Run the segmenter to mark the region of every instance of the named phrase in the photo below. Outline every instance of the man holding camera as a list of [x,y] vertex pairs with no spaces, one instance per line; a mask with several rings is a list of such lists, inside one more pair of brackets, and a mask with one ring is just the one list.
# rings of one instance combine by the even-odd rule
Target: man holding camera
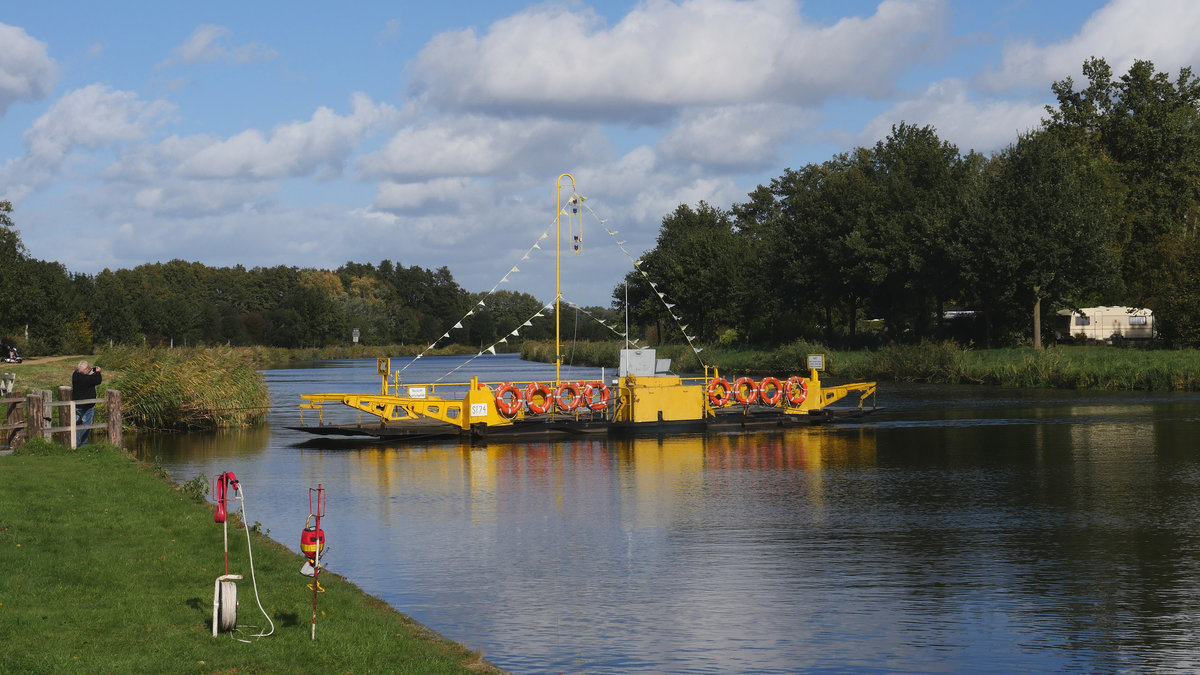
[[[89,363],[85,360],[79,362],[76,370],[72,376],[72,400],[96,399],[96,387],[102,382],[101,367],[89,367]],[[84,426],[92,424],[94,417],[94,403],[76,404],[75,410],[76,424]],[[77,447],[88,443],[91,429],[83,428],[77,430]]]

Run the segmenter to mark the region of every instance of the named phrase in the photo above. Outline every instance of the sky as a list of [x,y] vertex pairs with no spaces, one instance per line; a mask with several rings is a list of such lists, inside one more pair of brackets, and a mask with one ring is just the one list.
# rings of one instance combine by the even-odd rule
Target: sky
[[[214,266],[291,266],[332,270],[349,261],[449,269],[467,291],[515,290],[553,302],[556,199],[586,196],[579,218],[561,217],[563,300],[583,305],[607,305],[637,256],[654,247],[663,218],[681,204],[728,208],[784,172],[884,138],[896,123],[931,125],[961,151],[996,152],[1041,123],[1055,80],[1082,81],[1081,64],[1091,56],[1104,57],[1118,75],[1140,58],[1173,75],[1200,60],[1200,2],[1188,0],[1033,1],[861,0],[655,0],[607,2],[276,2],[138,3],[116,0],[6,3],[0,11],[0,190],[30,256],[86,274],[178,259]],[[571,234],[582,236],[579,254],[572,251]]]

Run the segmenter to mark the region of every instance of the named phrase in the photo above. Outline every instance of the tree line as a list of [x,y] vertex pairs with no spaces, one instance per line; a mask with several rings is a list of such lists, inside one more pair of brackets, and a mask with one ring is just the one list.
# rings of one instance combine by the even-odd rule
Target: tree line
[[[446,346],[456,344],[485,348],[506,337],[513,348],[523,339],[554,339],[553,312],[543,312],[543,303],[528,293],[504,290],[489,294],[467,292],[454,279],[448,268],[430,269],[384,261],[377,265],[349,262],[334,271],[292,267],[210,267],[198,262],[175,260],[89,275],[69,272],[59,263],[34,259],[25,251],[13,222],[11,204],[0,201],[0,338],[20,345],[28,354],[89,352],[96,344],[194,345],[266,345],[284,347],[318,347],[350,343],[357,328],[360,343],[372,345],[411,344]],[[573,309],[564,308],[564,321],[579,321],[568,334],[583,339],[609,339],[609,331],[593,319],[578,320]],[[592,315],[615,321],[613,309],[585,308]],[[543,316],[523,325],[540,311]],[[520,326],[519,337],[508,333]]]
[[1087,82],[1079,89],[1070,77],[1051,86],[1058,103],[1047,107],[1044,121],[992,156],[960,151],[930,127],[899,123],[885,139],[785,173],[751,192],[747,201],[723,208],[708,204],[682,205],[663,219],[656,245],[613,292],[614,305],[623,309],[627,295],[630,314],[665,340],[678,340],[683,332],[674,317],[686,317],[689,334],[706,343],[769,345],[802,337],[841,347],[951,339],[983,345],[1016,345],[1034,342],[1035,313],[1049,337],[1055,310],[1102,305],[1148,307],[1155,311],[1160,335],[1169,345],[1200,345],[1200,244],[1195,236],[1200,210],[1200,81],[1185,66],[1173,80],[1148,61],[1136,61],[1125,75],[1115,78],[1105,60],[1093,57],[1082,65]]

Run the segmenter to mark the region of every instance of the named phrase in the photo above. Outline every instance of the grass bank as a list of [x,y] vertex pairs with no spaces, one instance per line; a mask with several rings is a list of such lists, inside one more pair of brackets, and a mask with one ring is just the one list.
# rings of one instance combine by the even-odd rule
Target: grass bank
[[[817,344],[797,342],[771,350],[745,350],[706,348],[699,355],[707,365],[720,367],[723,375],[761,375],[806,372],[806,356],[811,353],[826,354],[827,376],[838,381],[870,380],[956,384],[985,384],[1016,387],[1117,390],[1200,391],[1200,350],[1148,350],[1104,346],[1055,346],[1039,351],[1031,349],[968,349],[950,342],[887,347],[874,351],[834,351]],[[581,343],[563,346],[565,361],[575,365],[616,367],[620,345],[613,343]],[[672,358],[675,372],[703,372],[698,358],[686,344],[657,347],[660,358]],[[522,358],[553,363],[554,345],[546,343],[526,343],[522,348]]]
[[[275,634],[247,644],[211,634],[213,581],[224,569],[220,526],[213,522],[211,505],[203,505],[112,446],[90,445],[76,451],[36,440],[11,456],[0,456],[0,470],[9,489],[0,490],[0,673],[76,673],[189,672],[202,673],[357,672],[456,673],[501,672],[476,653],[437,635],[330,571],[320,575],[325,592],[318,600],[317,641],[310,641],[312,595],[299,571],[304,558],[252,531],[254,562],[261,604],[275,622]],[[266,626],[251,587],[244,530],[230,528],[231,571],[248,576],[239,586],[239,622]]]

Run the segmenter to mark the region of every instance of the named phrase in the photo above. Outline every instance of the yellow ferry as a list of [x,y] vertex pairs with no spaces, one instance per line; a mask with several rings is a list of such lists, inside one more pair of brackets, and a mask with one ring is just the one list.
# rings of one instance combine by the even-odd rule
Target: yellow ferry
[[[559,176],[556,200],[555,301],[556,343],[555,380],[484,382],[475,377],[458,383],[405,383],[386,357],[377,360],[377,373],[381,376],[379,394],[335,393],[301,394],[301,426],[291,428],[319,435],[371,436],[392,439],[415,439],[458,436],[477,438],[625,432],[757,428],[819,422],[836,415],[861,415],[875,410],[876,382],[867,382],[829,386],[822,384],[819,374],[824,368],[824,355],[809,355],[807,377],[795,374],[778,377],[724,379],[717,368],[704,366],[704,376],[684,377],[670,373],[670,362],[651,349],[621,349],[617,376],[610,381],[562,379],[560,303],[562,180],[570,178],[574,203],[574,177],[564,173]],[[326,423],[324,416],[325,405],[346,406],[359,412],[356,423]],[[317,425],[303,424],[304,411],[316,411]],[[856,405],[830,407],[846,398],[857,399]],[[873,405],[863,406],[869,397]]]

